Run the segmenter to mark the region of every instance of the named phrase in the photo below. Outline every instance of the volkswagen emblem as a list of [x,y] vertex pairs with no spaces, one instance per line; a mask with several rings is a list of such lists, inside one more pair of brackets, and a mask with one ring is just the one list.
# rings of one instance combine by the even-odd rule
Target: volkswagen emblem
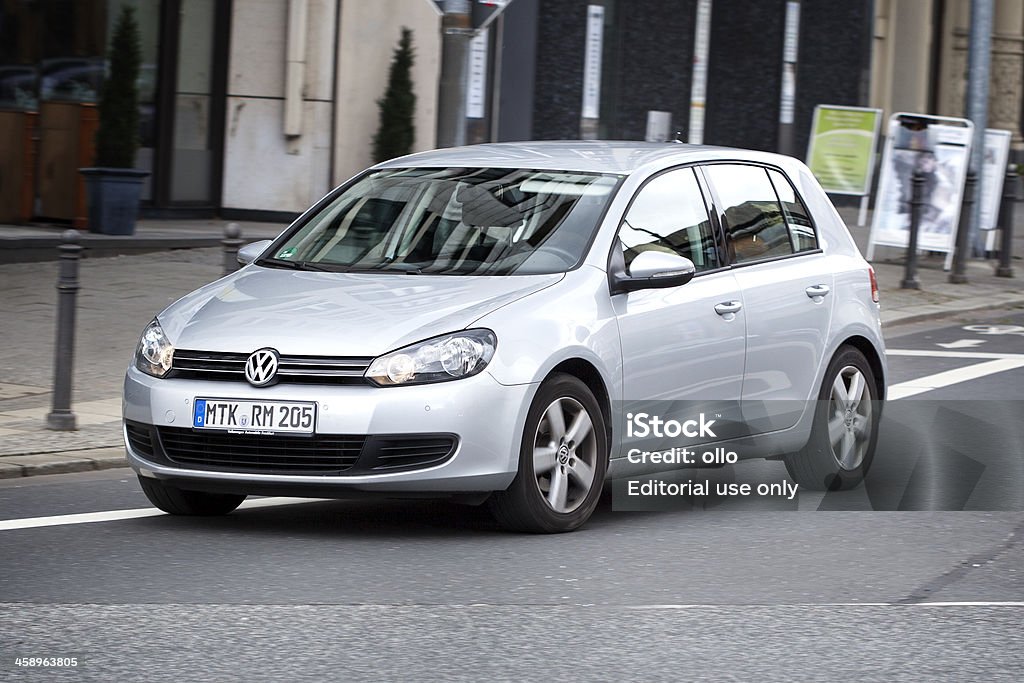
[[279,356],[276,350],[267,348],[254,351],[248,358],[245,365],[245,376],[248,382],[256,387],[265,386],[274,381],[278,372]]

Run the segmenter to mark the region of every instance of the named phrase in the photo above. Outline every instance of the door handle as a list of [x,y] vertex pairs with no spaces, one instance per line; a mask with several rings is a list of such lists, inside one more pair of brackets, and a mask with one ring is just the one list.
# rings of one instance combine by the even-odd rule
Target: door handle
[[715,312],[719,315],[724,316],[737,313],[742,307],[742,301],[734,300],[720,303],[715,306]]
[[830,291],[830,286],[823,284],[813,285],[806,288],[805,292],[807,296],[813,299],[816,298],[820,298],[826,296]]

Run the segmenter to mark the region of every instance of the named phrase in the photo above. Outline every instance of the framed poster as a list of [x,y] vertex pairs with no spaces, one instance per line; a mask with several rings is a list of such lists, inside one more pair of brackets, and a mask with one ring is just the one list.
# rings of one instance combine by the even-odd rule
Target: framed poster
[[868,247],[868,259],[872,259],[875,246],[908,247],[910,229],[912,178],[918,171],[924,178],[923,201],[918,237],[918,249],[947,253],[945,269],[951,268],[965,179],[969,161],[973,127],[970,121],[963,119],[904,113],[898,113],[889,118],[888,133],[880,171],[880,179]]
[[985,146],[983,155],[980,215],[978,227],[980,231],[985,231],[985,251],[995,251],[996,231],[998,227],[998,215],[1002,197],[1002,192],[1007,168],[1010,144],[1012,136],[1011,131],[986,128],[984,142]]
[[826,192],[834,194],[866,196],[870,193],[874,164],[874,157],[882,113],[879,109],[826,105],[819,105],[815,107],[807,157],[807,164]]

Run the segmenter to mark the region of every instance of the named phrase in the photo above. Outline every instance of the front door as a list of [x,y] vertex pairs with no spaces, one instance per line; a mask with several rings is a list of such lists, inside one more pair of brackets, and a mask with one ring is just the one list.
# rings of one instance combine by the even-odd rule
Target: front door
[[701,412],[718,423],[711,436],[669,438],[653,447],[667,447],[720,440],[724,436],[740,401],[744,371],[746,313],[737,279],[725,265],[694,169],[688,167],[667,171],[651,179],[640,189],[627,212],[618,233],[625,270],[639,252],[651,250],[675,253],[693,260],[698,274],[688,283],[677,288],[644,290],[614,296],[612,301],[618,319],[623,361],[623,415],[644,411],[650,416],[679,421],[698,420]]

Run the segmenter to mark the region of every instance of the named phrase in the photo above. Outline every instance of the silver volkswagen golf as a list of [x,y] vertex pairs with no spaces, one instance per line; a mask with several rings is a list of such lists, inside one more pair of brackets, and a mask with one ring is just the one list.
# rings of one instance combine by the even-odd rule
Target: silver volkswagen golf
[[190,293],[161,312],[144,330],[124,384],[124,436],[129,460],[152,504],[171,514],[210,515],[230,513],[250,494],[344,497],[364,491],[394,497],[445,496],[488,505],[504,528],[559,533],[582,526],[596,507],[605,479],[630,473],[631,435],[643,415],[648,433],[674,409],[695,418],[662,445],[726,445],[743,458],[782,458],[797,485],[823,490],[858,486],[873,459],[886,373],[876,279],[826,195],[802,163],[775,154],[686,145],[573,141],[484,145],[416,154],[376,165],[326,196],[275,239],[241,249],[242,270]]

